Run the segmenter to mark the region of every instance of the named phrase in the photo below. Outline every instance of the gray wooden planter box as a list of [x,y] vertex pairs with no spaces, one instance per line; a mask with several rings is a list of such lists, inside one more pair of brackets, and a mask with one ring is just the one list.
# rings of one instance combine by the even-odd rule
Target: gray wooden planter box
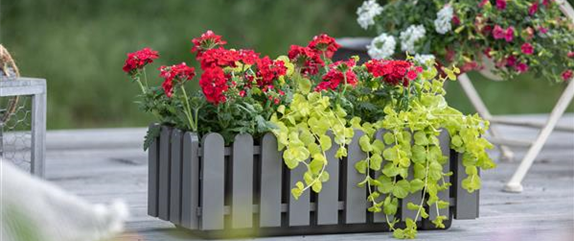
[[[216,133],[207,134],[200,140],[196,134],[162,126],[160,135],[149,148],[148,214],[189,230],[205,237],[222,237],[252,235],[264,236],[281,235],[300,235],[330,233],[369,232],[389,231],[383,213],[374,214],[367,211],[366,188],[356,186],[365,176],[354,169],[354,164],[366,155],[359,149],[358,140],[363,134],[357,130],[353,141],[348,147],[348,157],[342,160],[334,158],[335,148],[327,152],[329,163],[327,170],[330,174],[330,180],[324,184],[320,194],[305,192],[297,201],[291,196],[290,191],[296,181],[302,177],[305,167],[289,170],[283,163],[281,154],[277,149],[277,140],[271,132],[256,141],[249,134],[237,135],[232,146],[226,147],[222,136]],[[449,190],[442,191],[439,195],[441,199],[450,201],[451,206],[449,210],[442,209],[440,213],[452,217],[444,223],[448,229],[453,219],[473,219],[478,217],[479,192],[469,193],[460,186],[461,181],[466,175],[457,153],[448,148],[449,139],[446,133],[440,137],[443,149],[443,154],[449,157],[450,165],[445,165],[445,171],[453,171],[454,175],[450,177],[452,185]],[[414,218],[416,213],[406,208],[408,202],[418,203],[423,197],[420,191],[409,196],[402,201],[396,218],[403,220],[407,217]],[[419,216],[418,224],[420,229],[435,229],[429,220],[421,220]],[[427,208],[432,219],[436,215],[435,208]],[[377,136],[382,139],[383,131],[378,131]]]

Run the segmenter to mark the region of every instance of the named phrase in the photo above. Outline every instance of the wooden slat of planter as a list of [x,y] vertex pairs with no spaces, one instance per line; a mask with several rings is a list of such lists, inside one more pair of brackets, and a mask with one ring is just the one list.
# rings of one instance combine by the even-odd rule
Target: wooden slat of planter
[[183,137],[183,160],[182,190],[181,225],[189,229],[194,230],[198,229],[198,220],[197,209],[199,206],[199,160],[198,156],[199,146],[199,141],[196,133],[186,132]]
[[[309,189],[304,192],[301,195],[296,201],[289,190],[289,204],[288,213],[289,226],[306,226],[310,224],[310,195],[311,189]],[[308,171],[304,164],[299,164],[297,167],[289,172],[290,178],[290,186],[289,184],[290,189],[294,187],[297,181],[301,181],[305,172]]]
[[[159,136],[150,143],[148,150],[148,215],[154,217],[158,217],[158,187],[159,165]],[[159,124],[151,124],[149,129],[155,128],[159,128]]]
[[467,190],[463,189],[461,184],[463,179],[467,177],[466,173],[465,168],[462,163],[462,155],[458,154],[452,156],[452,158],[456,158],[456,160],[450,160],[456,162],[457,170],[455,173],[456,181],[453,188],[456,188],[456,196],[455,219],[474,219],[478,217],[479,207],[479,191],[475,190],[473,193],[469,193]]
[[349,224],[354,223],[366,223],[366,217],[367,207],[366,202],[366,189],[357,186],[358,183],[364,180],[365,176],[357,171],[354,166],[357,162],[366,158],[366,154],[360,149],[359,143],[359,139],[364,133],[360,130],[356,130],[352,142],[348,146],[348,154],[346,166],[347,170],[346,172],[347,178],[346,182],[345,207],[345,223]]
[[283,165],[281,153],[277,148],[277,140],[273,133],[266,133],[262,139],[261,156],[261,179],[260,202],[260,227],[277,227],[281,226],[281,207],[282,167]]
[[[329,180],[322,184],[322,191],[318,194],[317,207],[317,225],[338,224],[338,206],[339,184],[339,159],[336,158],[335,155],[339,146],[332,140],[333,145],[326,153],[328,164],[325,169],[329,174]],[[331,134],[330,133],[331,139],[333,139]]]
[[172,130],[171,128],[163,126],[161,127],[160,142],[160,150],[159,157],[160,155],[159,170],[159,181],[158,216],[159,218],[167,221],[169,219],[170,191],[170,150],[171,152],[170,143],[170,138]]
[[[447,157],[447,162],[443,166],[443,172],[446,173],[450,172],[450,136],[446,130],[442,130],[442,131],[439,137],[442,154]],[[450,218],[450,212],[449,208],[443,209],[439,209],[438,214],[436,204],[431,205],[429,208],[429,220],[433,220],[439,215],[443,215]],[[441,191],[437,193],[440,200],[446,201],[450,201],[450,194],[449,189]],[[443,178],[446,183],[450,182],[450,176],[444,176]]]
[[175,224],[180,224],[181,214],[181,185],[182,157],[181,153],[182,143],[182,132],[178,129],[173,129],[171,136],[171,154],[170,158],[171,162],[170,173],[171,173],[170,178],[170,221]]
[[253,155],[253,139],[251,135],[248,134],[236,135],[233,145],[232,156],[232,203],[231,208],[232,228],[248,228],[252,227],[253,217]]
[[225,171],[224,158],[224,139],[220,134],[214,133],[209,133],[202,139],[203,154],[202,167],[201,198],[202,196],[201,205],[202,209],[201,222],[201,230],[218,230],[224,228],[224,175]]
[[[383,211],[376,213],[373,214],[373,222],[378,223],[385,223],[387,222],[387,218]],[[384,135],[387,131],[383,129],[379,129],[375,134],[375,138],[381,141],[383,141],[383,137]],[[382,175],[382,167],[381,169],[380,171],[376,171],[374,176],[372,177],[376,179],[381,175]],[[380,202],[384,201],[387,196],[387,194],[381,194],[379,198]],[[394,221],[395,216],[389,216],[388,219],[390,222]],[[386,163],[383,162],[382,166]]]

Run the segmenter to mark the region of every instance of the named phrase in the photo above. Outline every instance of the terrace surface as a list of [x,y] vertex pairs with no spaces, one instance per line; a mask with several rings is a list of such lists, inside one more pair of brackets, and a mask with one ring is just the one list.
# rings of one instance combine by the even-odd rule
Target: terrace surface
[[[524,192],[520,194],[505,193],[500,191],[505,182],[510,177],[527,149],[513,148],[516,153],[515,162],[498,162],[498,152],[493,151],[492,155],[498,163],[498,169],[483,172],[483,188],[480,194],[480,218],[473,220],[454,220],[452,227],[445,231],[420,231],[417,240],[574,240],[574,134],[554,132],[523,182]],[[141,147],[145,128],[131,128],[127,129],[105,129],[48,131],[47,138],[46,178],[67,190],[93,202],[107,202],[119,198],[126,200],[130,204],[131,216],[127,223],[127,232],[121,236],[120,240],[199,240],[200,238],[179,230],[169,223],[147,216],[147,156]],[[323,235],[278,237],[262,238],[256,240],[370,240],[393,239],[390,232],[335,235]],[[536,136],[538,130],[513,127],[499,126],[505,137],[530,140]],[[521,120],[532,119],[544,121],[547,116],[539,115],[512,116]],[[574,115],[570,114],[563,118],[559,123],[574,126]]]

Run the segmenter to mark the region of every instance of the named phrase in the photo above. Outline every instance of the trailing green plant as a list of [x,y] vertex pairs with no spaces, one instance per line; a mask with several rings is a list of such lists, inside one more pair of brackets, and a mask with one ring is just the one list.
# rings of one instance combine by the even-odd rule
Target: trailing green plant
[[[455,81],[459,68],[441,68],[442,76],[431,60],[422,66],[416,65],[410,56],[405,60],[372,60],[357,66],[358,57],[336,62],[330,60],[339,46],[332,38],[323,34],[315,37],[307,46],[292,45],[287,55],[273,60],[268,57],[261,58],[251,50],[228,50],[221,47],[226,41],[209,31],[194,41],[192,52],[196,52],[203,70],[199,83],[202,91],[188,96],[183,85],[196,75],[192,68],[183,64],[160,68],[165,79],[161,88],[147,86],[147,82],[139,79],[144,65],[152,60],[153,52],[143,50],[128,57],[125,69],[141,87],[143,99],[140,103],[142,109],[156,115],[161,123],[185,130],[197,132],[200,136],[210,132],[220,132],[228,145],[238,133],[249,133],[256,136],[272,131],[278,140],[278,148],[283,154],[283,161],[289,169],[304,168],[304,172],[290,192],[296,200],[306,191],[320,192],[324,183],[330,180],[326,165],[339,165],[332,161],[347,158],[347,147],[358,133],[363,133],[357,141],[366,158],[355,163],[355,170],[366,177],[356,185],[368,189],[369,212],[382,212],[387,218],[387,222],[396,238],[415,238],[418,217],[429,218],[426,207],[435,208],[438,215],[431,221],[437,228],[445,228],[443,221],[449,218],[440,211],[449,207],[448,200],[441,200],[437,194],[452,185],[444,178],[453,174],[442,168],[450,162],[443,154],[443,149],[452,149],[461,154],[467,176],[462,182],[462,187],[471,193],[480,188],[481,183],[478,170],[496,167],[485,151],[493,146],[483,137],[489,123],[476,115],[466,115],[448,106],[445,100],[444,82],[448,79]],[[416,211],[416,218],[406,220],[404,229],[397,227],[397,213],[400,200],[415,192],[421,192],[424,197],[420,203],[408,203],[406,207]],[[151,128],[145,140],[146,146],[158,135],[159,129]],[[450,147],[441,146],[438,136],[446,134],[450,135]],[[326,155],[334,152],[334,159]]]

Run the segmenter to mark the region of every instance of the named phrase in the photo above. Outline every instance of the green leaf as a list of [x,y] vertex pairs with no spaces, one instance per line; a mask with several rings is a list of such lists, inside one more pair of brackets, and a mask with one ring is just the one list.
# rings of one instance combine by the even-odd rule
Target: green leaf
[[400,180],[394,185],[393,190],[393,195],[397,197],[398,198],[404,198],[408,195],[411,188],[409,182],[406,180]]
[[388,145],[396,143],[395,142],[395,138],[394,134],[390,133],[392,132],[388,132],[386,133],[385,133],[383,137],[384,143]]
[[330,137],[326,135],[321,135],[320,138],[320,144],[323,151],[326,151],[330,149],[332,145],[332,142]]
[[379,139],[375,139],[372,144],[373,152],[378,153],[380,153],[384,151],[385,147],[384,143],[380,140]]
[[321,182],[325,182],[329,181],[330,177],[329,173],[326,171],[324,171],[321,176],[320,179]]
[[370,139],[367,135],[363,135],[359,140],[359,144],[361,148],[364,152],[371,152],[373,149],[370,143]]
[[340,159],[347,156],[347,149],[345,147],[341,146],[337,151],[335,155],[336,158]]
[[424,146],[429,144],[429,142],[426,133],[422,132],[423,131],[419,131],[414,134],[414,136],[415,144],[418,145]]
[[359,173],[364,174],[366,173],[367,169],[367,164],[366,160],[362,160],[355,163],[355,168]]
[[426,152],[425,148],[419,145],[414,145],[411,150],[412,156],[412,161],[416,163],[423,163],[426,159]]
[[384,194],[386,194],[390,193],[393,189],[393,184],[391,178],[390,178],[386,176],[382,175],[378,177],[377,180],[379,183],[377,186],[377,190],[380,192]]
[[456,147],[461,147],[463,144],[463,142],[460,136],[458,135],[456,135],[452,137],[451,144],[455,146]]
[[391,198],[391,196],[388,196],[385,198],[383,210],[386,215],[395,215],[397,211],[398,207],[398,199],[396,198]]
[[315,193],[319,193],[322,189],[322,182],[318,181],[317,181],[312,185],[312,189]]
[[161,129],[159,125],[153,125],[148,129],[144,138],[144,141],[143,148],[145,152],[150,146],[159,136],[161,131]]
[[389,163],[385,165],[383,169],[383,174],[384,174],[389,177],[393,177],[398,175],[400,171],[399,168],[392,163]]
[[410,183],[410,192],[413,193],[423,189],[424,185],[424,182],[420,179],[413,179]]
[[383,157],[387,160],[392,161],[397,160],[398,156],[397,149],[394,147],[390,148],[388,148],[384,151],[383,152]]
[[381,156],[382,155],[377,154],[373,154],[370,159],[370,169],[377,171],[379,171],[381,169],[381,165],[383,160]]

